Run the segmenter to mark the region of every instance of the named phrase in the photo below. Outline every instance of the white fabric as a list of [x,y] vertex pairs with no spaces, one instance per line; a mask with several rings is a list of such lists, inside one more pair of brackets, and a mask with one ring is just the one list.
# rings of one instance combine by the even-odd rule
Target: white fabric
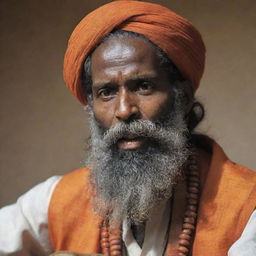
[[169,201],[165,201],[160,204],[153,210],[147,223],[146,222],[145,236],[144,241],[142,249],[138,244],[133,235],[130,225],[128,225],[127,221],[124,221],[123,226],[123,240],[126,246],[127,256],[156,256],[163,255],[168,235],[167,237],[168,226],[170,214],[171,209]]
[[228,256],[251,256],[256,255],[256,209],[251,216],[240,238],[233,244],[228,253]]
[[[35,256],[46,256],[51,252],[51,248],[48,230],[48,209],[51,196],[54,189],[61,177],[55,176],[36,186],[18,199],[17,203],[0,209],[0,256]],[[163,255],[163,251],[166,243],[167,235],[167,231],[170,213],[170,207],[166,202],[154,209],[151,220],[146,225],[144,244],[141,249],[134,238],[131,231],[126,222],[123,225],[123,239],[127,247],[128,256],[158,256]],[[229,251],[228,256],[256,256],[256,209],[251,216],[240,238],[233,245]]]
[[19,198],[15,204],[5,207],[0,210],[0,255],[3,256],[7,255],[18,256],[30,256],[35,255],[39,256],[47,255],[51,252],[51,248],[48,231],[48,226],[47,222],[48,218],[48,207],[52,192],[61,177],[55,176],[36,186]]

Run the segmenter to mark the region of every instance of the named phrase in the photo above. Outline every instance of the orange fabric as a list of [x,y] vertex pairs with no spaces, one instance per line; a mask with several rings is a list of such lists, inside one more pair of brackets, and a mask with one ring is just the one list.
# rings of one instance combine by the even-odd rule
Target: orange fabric
[[[205,184],[202,185],[202,191],[192,255],[197,256],[207,255],[208,256],[226,256],[228,251],[231,246],[240,236],[250,216],[255,208],[256,202],[256,173],[242,166],[235,164],[228,160],[221,148],[217,144],[213,144],[213,154],[209,170],[204,170],[201,174],[205,179]],[[53,247],[55,251],[62,250],[68,250],[79,253],[100,253],[99,242],[99,226],[102,220],[93,214],[90,202],[91,192],[87,189],[88,169],[84,168],[76,171],[64,176],[57,186],[52,197],[49,209],[49,226]]]
[[87,253],[99,251],[99,236],[100,238],[99,228],[101,224],[101,219],[97,218],[93,213],[90,201],[91,196],[91,192],[88,188],[87,182],[89,173],[87,168],[84,168],[68,174],[63,177],[58,184],[53,194],[49,208],[48,222],[51,240],[54,247],[55,251],[64,250],[68,250],[80,253]]
[[201,196],[195,239],[193,246],[193,255],[199,256],[207,254],[207,256],[221,256],[227,255],[227,251],[231,246],[240,236],[243,230],[256,206],[256,172],[252,171],[245,167],[232,162],[229,160],[221,148],[215,143],[213,147],[213,153],[210,166],[203,189]]
[[74,95],[79,99],[82,104],[87,104],[82,87],[81,75],[85,58],[89,55],[101,40],[105,36],[114,30],[124,30],[136,32],[144,35],[163,50],[176,65],[186,79],[190,80],[195,91],[198,86],[204,70],[205,54],[205,47],[200,34],[193,26],[190,22],[168,9],[160,5],[156,4],[137,1],[114,1],[104,5],[90,13],[79,23],[73,32],[69,40],[64,61],[64,79],[68,87]]

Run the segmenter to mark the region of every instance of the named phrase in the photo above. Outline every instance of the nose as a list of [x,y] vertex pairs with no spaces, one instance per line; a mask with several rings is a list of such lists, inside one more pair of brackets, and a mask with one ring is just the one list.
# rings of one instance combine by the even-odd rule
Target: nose
[[120,94],[118,98],[116,103],[116,107],[115,116],[118,121],[128,122],[139,118],[139,108],[133,95],[130,95],[130,93],[126,91],[122,91],[124,92],[120,92]]

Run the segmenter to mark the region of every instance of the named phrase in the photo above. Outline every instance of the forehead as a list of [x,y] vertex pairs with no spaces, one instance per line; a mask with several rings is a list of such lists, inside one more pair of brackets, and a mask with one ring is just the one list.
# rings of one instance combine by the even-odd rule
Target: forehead
[[92,78],[96,79],[107,74],[122,73],[122,75],[126,75],[127,72],[129,75],[138,73],[143,72],[152,72],[160,67],[160,61],[157,52],[156,48],[151,44],[143,39],[138,37],[123,37],[121,38],[115,37],[109,39],[100,45],[94,52],[92,56],[91,64],[91,68]]

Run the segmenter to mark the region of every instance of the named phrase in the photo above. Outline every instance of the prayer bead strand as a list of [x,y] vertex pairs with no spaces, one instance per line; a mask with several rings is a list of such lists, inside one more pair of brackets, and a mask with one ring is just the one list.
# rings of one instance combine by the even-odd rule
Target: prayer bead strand
[[187,167],[187,195],[186,197],[187,203],[185,211],[182,229],[180,236],[179,234],[178,250],[177,255],[180,256],[186,256],[189,254],[191,247],[192,241],[194,234],[196,226],[197,215],[197,211],[199,199],[199,174],[197,161],[195,157],[196,156],[190,156],[189,159],[189,163]]
[[110,256],[110,252],[109,248],[110,250],[109,237],[109,232],[108,228],[106,224],[104,224],[101,228],[101,238],[100,243],[102,250],[103,255],[106,256]]
[[106,256],[122,256],[122,243],[121,236],[122,232],[120,228],[117,228],[111,227],[107,224],[109,223],[105,223],[101,228],[101,238],[100,243],[103,255]]

